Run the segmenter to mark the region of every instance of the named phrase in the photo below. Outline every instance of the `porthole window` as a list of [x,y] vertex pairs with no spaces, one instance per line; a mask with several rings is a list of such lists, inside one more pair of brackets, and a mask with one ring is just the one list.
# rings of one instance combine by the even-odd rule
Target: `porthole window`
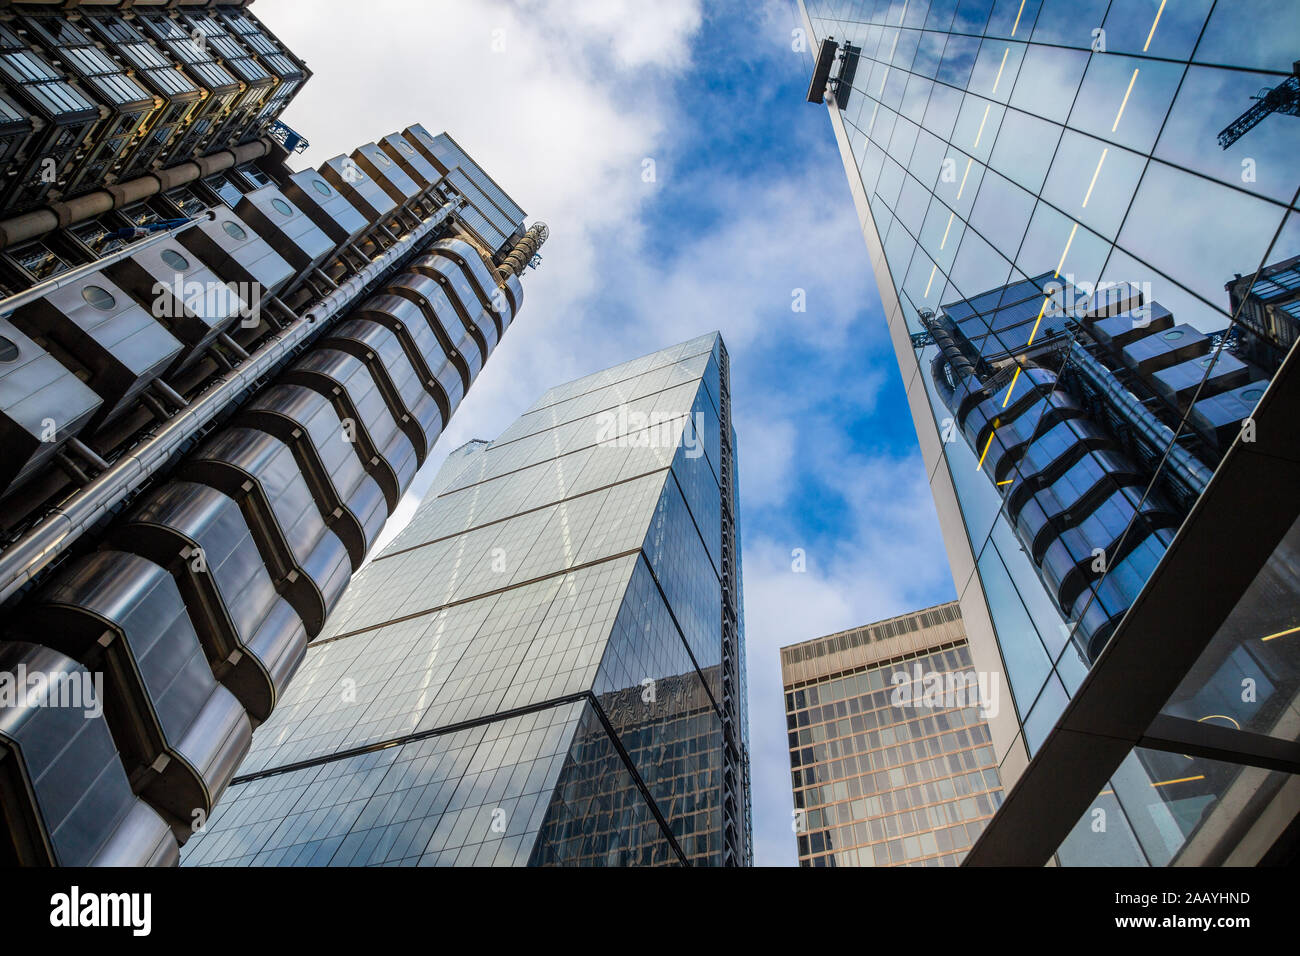
[[272,207],[283,216],[291,216],[293,211],[288,203],[281,199],[276,198],[271,201]]
[[382,152],[378,152],[376,155],[381,164],[385,166],[390,166],[393,162]]
[[232,221],[225,221],[222,227],[225,232],[233,238],[237,240],[242,240],[247,238],[247,234],[245,230],[236,223]]
[[332,189],[323,179],[313,179],[312,184],[316,191],[322,195],[327,197],[332,195]]
[[115,297],[104,288],[92,285],[84,288],[82,292],[83,299],[93,307],[105,311],[111,310],[116,304]]
[[1255,402],[1262,398],[1264,392],[1264,388],[1249,388],[1241,393],[1244,400]]
[[399,144],[401,149],[408,154],[414,154],[414,148],[408,143],[403,141]]
[[0,335],[0,362],[6,363],[15,361],[19,356],[19,350],[17,346],[13,341],[6,337]]
[[1163,333],[1163,338],[1167,340],[1172,341],[1182,338],[1185,335],[1184,330],[1178,329],[1173,329]]
[[159,254],[164,263],[178,272],[182,272],[188,269],[190,265],[189,261],[177,251],[170,249],[165,249]]

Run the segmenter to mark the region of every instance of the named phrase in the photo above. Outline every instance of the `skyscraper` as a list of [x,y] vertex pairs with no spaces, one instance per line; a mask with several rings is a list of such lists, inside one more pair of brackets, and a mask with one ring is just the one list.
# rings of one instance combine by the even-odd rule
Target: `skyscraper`
[[781,659],[795,807],[793,827],[801,866],[951,866],[958,865],[1003,797],[985,716],[1000,706],[1000,687],[979,684],[962,630],[958,603],[950,603],[784,647]]
[[1300,142],[1299,27],[1289,10],[1264,2],[1129,0],[927,0],[868,2],[804,0],[802,29],[814,53],[809,101],[826,102],[864,234],[936,504],[976,671],[1004,675],[1012,698],[989,723],[1007,800],[968,857],[968,863],[1248,863],[1290,858],[1297,850],[1288,830],[1300,809],[1293,705],[1300,688],[1300,584],[1295,486],[1294,263],[1300,247],[1295,151]]
[[417,124],[311,169],[293,171],[287,163],[307,142],[278,118],[310,74],[243,4],[123,3],[63,9],[50,4],[10,4],[0,15],[0,68],[6,178],[0,188],[0,600],[5,601],[0,655],[0,861],[63,864],[176,862],[180,844],[208,816],[248,749],[252,730],[270,715],[378,533],[522,304],[521,276],[547,235],[447,134],[433,135]]
[[355,579],[307,653],[298,677],[253,741],[252,750],[216,813],[184,848],[186,864],[329,865],[743,865],[749,862],[748,769],[734,431],[731,427],[728,353],[715,332],[549,390],[493,442],[475,441],[452,453],[410,523]]

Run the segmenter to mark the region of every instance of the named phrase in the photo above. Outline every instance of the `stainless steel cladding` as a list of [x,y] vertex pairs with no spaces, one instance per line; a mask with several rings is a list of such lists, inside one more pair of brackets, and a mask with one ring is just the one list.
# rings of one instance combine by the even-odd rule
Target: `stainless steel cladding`
[[423,156],[408,137],[400,134],[394,133],[380,140],[378,146],[404,173],[420,187],[427,188],[438,182],[442,175],[433,164]]
[[383,493],[378,484],[363,468],[358,443],[350,437],[336,410],[323,395],[299,385],[279,384],[260,395],[239,414],[239,422],[273,434],[292,448],[304,476],[327,522],[347,548],[354,570],[358,568],[379,534],[388,515]]
[[[103,717],[71,723],[58,711],[0,704],[0,759],[0,794],[0,862],[169,864],[233,777],[256,727],[268,718],[325,622],[521,304],[522,288],[462,219],[463,198],[434,189],[444,174],[407,136],[396,135],[297,175],[258,164],[216,165],[214,173],[165,196],[197,217],[173,232],[119,249],[14,298],[0,324],[0,437],[8,454],[0,472],[0,490],[49,486],[43,514],[0,557],[0,585],[6,598],[40,575],[50,579],[16,604],[15,632],[0,644],[0,663],[30,661],[65,676],[104,674]],[[224,142],[253,114],[273,106],[266,83],[229,89],[202,136],[188,125],[176,135]],[[257,24],[223,13],[191,18],[213,41],[252,37]],[[185,43],[164,17],[140,18],[167,49]],[[254,58],[203,59],[203,69],[254,69]],[[69,543],[84,535],[92,549],[49,572]],[[275,322],[260,322],[263,305],[274,296]],[[484,176],[463,154],[456,172]]]
[[342,246],[356,241],[371,225],[371,221],[346,198],[341,191],[330,185],[320,173],[314,170],[304,170],[290,176],[285,187],[285,196],[337,245]]
[[74,562],[35,603],[17,626],[20,634],[68,654],[92,671],[104,673],[104,710],[118,750],[134,788],[168,820],[182,843],[211,810],[250,746],[251,726],[242,706],[213,676],[177,585],[164,569],[136,555],[101,550]]
[[390,512],[396,507],[415,472],[417,465],[415,448],[400,427],[380,392],[372,374],[362,361],[347,353],[328,348],[317,348],[286,372],[281,381],[314,389],[331,401],[352,438],[359,443],[386,498]]
[[110,538],[114,546],[137,553],[165,566],[177,582],[216,677],[239,699],[255,722],[265,719],[302,660],[307,641],[305,625],[290,604],[279,593],[237,502],[214,488],[190,482],[172,480],[151,494],[136,508]]
[[[133,793],[94,688],[96,675],[52,648],[11,639],[0,642],[0,673],[17,685],[21,678],[24,692],[0,699],[0,792],[5,793],[5,826],[0,828],[0,862],[10,865],[111,866],[175,865],[179,858],[178,844],[163,819]],[[45,689],[31,694],[37,674]]]
[[399,204],[369,175],[350,157],[339,156],[326,161],[320,169],[320,173],[331,187],[338,191],[371,223],[381,222],[395,211]]
[[413,201],[423,192],[424,188],[405,172],[400,165],[376,144],[370,143],[360,147],[351,154],[351,159],[356,167],[368,175],[383,191],[396,206],[403,206]]
[[434,391],[427,389],[418,372],[401,343],[397,333],[380,323],[359,318],[348,320],[336,327],[322,344],[347,352],[362,360],[370,370],[391,412],[414,445],[419,463],[423,463],[442,429],[444,422]]
[[464,395],[464,384],[460,372],[422,311],[411,298],[386,292],[368,300],[355,315],[359,319],[367,319],[384,325],[394,331],[420,379],[438,404],[444,423],[448,421]]
[[310,634],[315,636],[351,576],[351,565],[341,540],[328,528],[289,447],[268,433],[244,427],[227,427],[182,463],[178,476],[212,486],[238,502],[276,587],[290,601]]
[[306,214],[295,205],[275,185],[268,185],[246,194],[235,207],[236,213],[284,259],[288,262],[297,274],[309,273],[324,262],[335,249],[335,244]]
[[106,267],[104,272],[162,324],[184,347],[166,373],[173,374],[200,359],[222,333],[229,330],[252,306],[239,294],[238,287],[223,280],[195,253],[174,241],[154,245]]
[[0,318],[0,440],[5,452],[0,458],[0,495],[40,470],[69,439],[79,434],[103,404],[102,399],[69,369],[6,320]]
[[242,290],[259,290],[264,294],[277,294],[295,275],[294,270],[277,252],[246,223],[232,212],[222,208],[214,221],[201,222],[178,237],[182,245],[209,264],[214,272],[224,281],[238,284]]
[[10,321],[31,338],[47,342],[50,349],[57,349],[60,360],[75,372],[82,372],[88,385],[104,400],[88,426],[92,428],[133,409],[133,399],[170,366],[184,346],[124,291],[101,273],[94,273],[52,291],[14,311]]

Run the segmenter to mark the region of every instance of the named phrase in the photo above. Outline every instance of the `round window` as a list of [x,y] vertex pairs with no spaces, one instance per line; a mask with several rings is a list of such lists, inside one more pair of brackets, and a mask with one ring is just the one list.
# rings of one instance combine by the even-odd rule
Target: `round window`
[[1212,365],[1213,361],[1213,357],[1206,357],[1198,361],[1199,365],[1204,368],[1208,368]]
[[1173,329],[1163,333],[1163,338],[1171,341],[1179,339],[1184,336],[1184,330],[1178,329]]
[[11,362],[15,360],[19,357],[19,350],[17,346],[13,341],[6,337],[0,335],[0,362]]
[[408,154],[414,154],[415,150],[408,142],[402,142],[398,145],[400,145],[401,149]]
[[170,249],[165,249],[159,254],[165,264],[179,272],[187,270],[190,265],[189,261],[177,251]]
[[324,196],[332,196],[332,189],[323,179],[313,179],[312,184],[317,192]]
[[105,311],[111,310],[116,304],[115,297],[104,288],[92,285],[84,288],[82,292],[83,299],[93,307]]
[[393,162],[382,152],[377,152],[376,156],[383,166],[390,166]]
[[239,240],[247,239],[247,233],[243,228],[233,221],[227,221],[223,223],[223,230],[234,239]]
[[1259,400],[1264,395],[1264,388],[1248,388],[1241,393],[1243,399],[1254,402]]
[[291,216],[293,213],[292,207],[282,199],[276,198],[271,201],[272,207],[283,216]]

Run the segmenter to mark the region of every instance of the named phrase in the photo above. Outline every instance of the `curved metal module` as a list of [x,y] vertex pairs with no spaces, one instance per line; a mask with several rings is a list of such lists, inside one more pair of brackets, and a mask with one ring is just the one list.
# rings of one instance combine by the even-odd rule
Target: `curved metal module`
[[416,450],[386,403],[369,368],[353,355],[330,348],[317,348],[286,372],[281,381],[314,389],[331,401],[348,431],[349,437],[360,445],[376,480],[384,492],[390,512],[396,508],[417,467]]
[[148,496],[109,537],[113,546],[139,554],[168,569],[177,583],[215,676],[238,698],[256,723],[265,719],[302,660],[307,641],[306,628],[289,602],[279,594],[238,503],[214,488],[185,481],[170,481]]
[[307,274],[322,264],[335,251],[335,244],[314,222],[274,185],[267,185],[244,195],[235,207],[235,212],[289,264],[297,275]]
[[337,326],[321,344],[347,352],[362,360],[370,370],[391,412],[415,448],[418,462],[422,464],[443,428],[442,413],[434,395],[425,388],[415,367],[395,332],[381,323],[354,317]]
[[178,470],[179,477],[209,485],[238,502],[278,591],[285,595],[312,636],[316,634],[350,578],[351,563],[340,539],[328,528],[303,478],[290,448],[268,433],[238,426],[225,429],[198,449]]
[[104,674],[104,712],[132,786],[167,819],[183,843],[198,813],[205,819],[249,748],[252,728],[241,704],[214,679],[178,588],[167,571],[141,557],[114,551],[100,551],[74,562],[40,598],[17,628],[20,634],[67,654],[93,672]]
[[1172,538],[1180,516],[1157,494],[1141,495],[1147,480],[1107,433],[1095,425],[1050,370],[1036,366],[1021,367],[1015,399],[1004,408],[998,397],[1010,387],[1010,378],[995,377],[982,385],[942,324],[930,323],[940,350],[931,369],[937,388],[951,409],[970,448],[980,457],[980,468],[1002,493],[1007,514],[1065,620],[1075,622],[1074,641],[1090,660],[1097,656]]
[[91,429],[133,410],[135,397],[165,372],[183,351],[183,344],[103,273],[92,273],[16,309],[9,321],[31,338],[46,340],[68,357],[65,362],[84,374],[87,383],[104,401],[87,426]]
[[[179,862],[179,846],[166,822],[153,809],[133,793],[102,711],[96,706],[49,706],[50,699],[26,694],[0,700],[0,790],[7,794],[30,794],[30,799],[5,799],[5,827],[0,828],[0,860],[11,865],[108,866],[169,866]],[[0,673],[27,678],[40,674],[66,704],[86,704],[81,689],[94,687],[93,674],[70,658],[49,647],[10,639],[0,642]]]
[[349,439],[343,424],[334,408],[324,396],[308,388],[290,384],[279,384],[263,393],[240,413],[238,421],[273,435],[290,447],[327,523],[347,548],[354,570],[359,568],[366,554],[377,538],[388,515],[383,493],[378,484],[365,470],[358,455],[358,443]]

